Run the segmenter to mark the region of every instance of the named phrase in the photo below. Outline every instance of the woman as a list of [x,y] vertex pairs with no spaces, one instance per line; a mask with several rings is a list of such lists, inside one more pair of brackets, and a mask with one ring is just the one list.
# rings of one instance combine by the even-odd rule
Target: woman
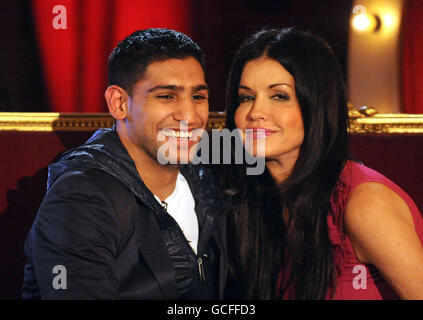
[[259,142],[265,141],[266,170],[262,175],[248,176],[243,168],[229,176],[230,192],[235,208],[229,218],[231,280],[228,285],[228,297],[256,299],[386,299],[390,298],[423,299],[423,219],[415,204],[399,187],[377,172],[348,158],[348,121],[347,100],[341,72],[336,57],[325,42],[310,34],[292,29],[262,31],[249,38],[241,47],[235,58],[228,83],[227,104],[227,125],[229,129],[239,128],[245,145],[248,129],[252,130],[253,145],[251,152],[256,156]]

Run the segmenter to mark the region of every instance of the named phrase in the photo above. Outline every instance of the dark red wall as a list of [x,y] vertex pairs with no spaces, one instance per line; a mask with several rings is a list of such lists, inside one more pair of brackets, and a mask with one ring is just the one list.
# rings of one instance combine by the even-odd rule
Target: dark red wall
[[301,1],[297,0],[268,0],[264,1],[248,0],[232,0],[228,1],[194,1],[193,32],[192,36],[199,44],[206,53],[207,73],[209,85],[211,89],[211,109],[217,111],[224,110],[224,95],[226,84],[226,79],[234,55],[241,42],[252,33],[265,27],[272,28],[278,28],[294,26],[319,34],[329,42],[339,59],[345,74],[347,59],[347,54],[349,18],[352,9],[352,0]]
[[[226,79],[233,56],[241,41],[253,32],[265,27],[272,27],[279,28],[289,26],[297,26],[315,32],[326,38],[333,48],[345,70],[347,52],[349,16],[351,9],[352,0],[326,0],[322,1],[308,0],[267,0],[263,1],[253,0],[191,0],[192,8],[190,18],[192,27],[190,36],[200,44],[206,54],[208,81],[211,88],[211,111],[220,111],[224,109],[224,95]],[[0,58],[0,111],[51,111],[46,94],[45,78],[39,56],[39,51],[35,37],[34,15],[29,0],[3,1],[0,13],[0,39],[1,43]]]

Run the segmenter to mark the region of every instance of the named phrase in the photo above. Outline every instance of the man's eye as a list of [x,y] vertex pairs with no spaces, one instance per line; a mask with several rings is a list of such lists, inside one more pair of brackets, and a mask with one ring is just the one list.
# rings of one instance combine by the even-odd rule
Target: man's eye
[[255,100],[254,99],[254,96],[248,95],[239,95],[238,99],[240,103],[245,103],[251,101]]
[[157,98],[165,100],[169,100],[174,98],[173,97],[172,95],[162,94],[164,95],[158,95]]
[[194,95],[192,98],[192,100],[199,101],[206,100],[207,98],[206,96],[202,95]]

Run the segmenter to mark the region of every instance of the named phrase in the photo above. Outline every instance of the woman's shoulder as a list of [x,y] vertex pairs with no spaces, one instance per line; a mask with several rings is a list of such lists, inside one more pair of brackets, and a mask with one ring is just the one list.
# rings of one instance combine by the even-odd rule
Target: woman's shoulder
[[348,161],[343,170],[340,177],[341,184],[337,191],[338,193],[338,201],[333,201],[335,221],[342,222],[347,224],[360,226],[364,223],[374,221],[376,223],[388,218],[389,214],[394,214],[398,219],[402,219],[413,224],[420,238],[423,239],[423,217],[415,203],[407,193],[399,186],[382,174],[373,169],[368,167],[361,163],[354,161]]
[[348,199],[346,207],[346,214],[345,218],[346,222],[355,220],[359,226],[373,219],[375,223],[379,223],[387,218],[391,215],[401,219],[407,220],[411,224],[413,223],[411,211],[413,210],[409,205],[408,201],[389,186],[379,181],[366,181],[356,186],[351,193]]
[[[350,190],[347,200],[344,221],[346,229],[349,230],[350,237],[359,235],[364,237],[365,233],[374,235],[377,229],[383,229],[383,234],[393,234],[396,230],[399,224],[408,225],[411,230],[415,230],[419,238],[423,240],[423,217],[414,202],[405,191],[386,177],[378,172],[359,163],[353,162],[348,163],[346,180],[350,185]],[[390,225],[392,230],[388,230]]]
[[347,205],[350,201],[353,194],[357,196],[356,189],[360,188],[358,198],[361,198],[362,196],[379,197],[389,196],[389,190],[399,193],[402,198],[405,194],[405,192],[393,182],[383,175],[375,170],[366,166],[360,162],[348,160],[345,165],[340,175],[338,183],[332,198],[332,205],[340,219],[344,215]]
[[373,169],[368,167],[362,163],[356,161],[348,160],[341,174],[341,180],[351,188],[349,189],[354,189],[361,184],[368,182],[378,182],[387,185],[395,184],[385,176],[377,171]]
[[375,200],[379,199],[386,200],[385,198],[391,198],[396,194],[409,206],[411,211],[418,210],[414,202],[408,194],[403,189],[390,179],[374,169],[370,168],[359,162],[349,160],[346,164],[341,174],[340,179],[341,181],[348,190],[348,199],[354,194],[357,188],[360,188],[359,198],[365,195]]

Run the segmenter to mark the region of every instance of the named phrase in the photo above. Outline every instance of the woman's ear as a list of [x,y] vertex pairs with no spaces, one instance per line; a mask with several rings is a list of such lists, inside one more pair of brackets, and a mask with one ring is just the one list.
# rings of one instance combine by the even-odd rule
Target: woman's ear
[[127,103],[128,99],[128,94],[124,89],[119,86],[115,85],[110,85],[105,92],[105,97],[108,107],[110,114],[117,120],[123,120],[126,118],[128,111]]

